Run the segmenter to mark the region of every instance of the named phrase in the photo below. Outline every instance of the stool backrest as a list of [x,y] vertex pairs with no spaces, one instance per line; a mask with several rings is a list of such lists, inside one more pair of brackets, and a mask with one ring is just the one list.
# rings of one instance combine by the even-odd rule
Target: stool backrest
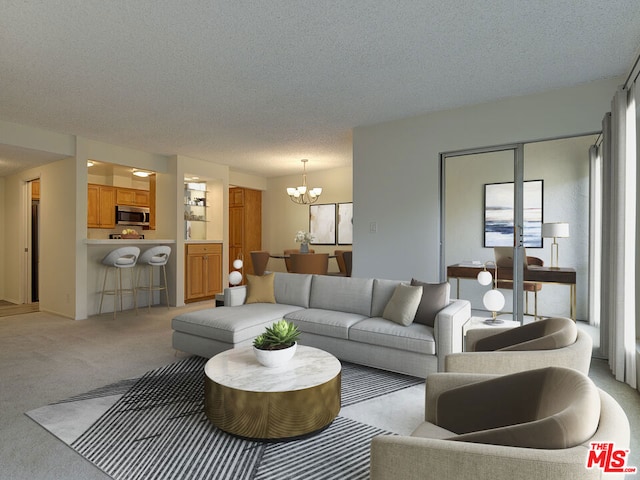
[[143,264],[147,264],[160,266],[165,265],[168,261],[169,257],[171,253],[171,248],[168,246],[156,246],[148,249],[139,256],[138,263]]
[[122,267],[135,265],[140,254],[140,248],[133,246],[128,246],[124,247],[118,248],[109,253],[103,258],[102,263],[108,266],[118,266]]

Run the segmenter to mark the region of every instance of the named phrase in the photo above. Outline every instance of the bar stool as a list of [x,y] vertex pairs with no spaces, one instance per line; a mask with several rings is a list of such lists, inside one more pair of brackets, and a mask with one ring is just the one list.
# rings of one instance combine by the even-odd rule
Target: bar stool
[[[122,312],[123,310],[123,303],[122,298],[123,294],[133,294],[134,306],[137,314],[137,305],[136,292],[134,278],[134,271],[140,251],[138,247],[128,246],[116,249],[112,251],[103,258],[102,262],[106,267],[100,302],[99,314],[101,314],[104,295],[114,295],[114,310],[113,312],[115,320],[117,307],[116,296],[120,296],[120,306]],[[122,270],[129,268],[131,272],[131,289],[124,289],[122,279]],[[107,278],[110,270],[114,271],[114,290],[106,290]]]
[[[169,310],[169,301],[167,284],[166,267],[171,251],[170,246],[156,246],[148,249],[139,256],[138,263],[142,268],[148,267],[148,285],[140,285],[141,270],[138,274],[137,290],[148,292],[148,309],[150,310],[152,301],[151,292],[164,290],[166,295],[167,307]],[[154,267],[161,267],[164,278],[164,287],[160,281],[158,286],[154,286],[153,275],[153,271]]]

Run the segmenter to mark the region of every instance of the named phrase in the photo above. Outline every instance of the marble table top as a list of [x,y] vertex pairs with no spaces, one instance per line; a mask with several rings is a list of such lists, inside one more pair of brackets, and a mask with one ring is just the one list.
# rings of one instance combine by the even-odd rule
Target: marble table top
[[225,351],[211,358],[205,365],[205,373],[208,378],[221,385],[234,389],[257,392],[276,392],[300,390],[310,388],[325,383],[334,378],[341,372],[341,365],[339,360],[329,353],[313,347],[298,345],[294,357],[286,364],[280,367],[268,368],[259,364],[254,355],[252,346],[237,348]]

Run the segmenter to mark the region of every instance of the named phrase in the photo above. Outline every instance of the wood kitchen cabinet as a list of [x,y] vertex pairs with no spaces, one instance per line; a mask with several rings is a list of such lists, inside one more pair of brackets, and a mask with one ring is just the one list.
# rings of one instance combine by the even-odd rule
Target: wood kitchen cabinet
[[93,184],[88,184],[88,211],[87,224],[88,228],[116,228],[115,218],[116,192],[115,187]]
[[150,219],[149,230],[156,230],[156,175],[154,174],[149,177],[149,201],[150,215]]
[[121,205],[149,207],[149,201],[150,195],[148,190],[144,190],[127,188],[122,188],[118,187],[116,191],[116,204]]
[[262,191],[237,187],[231,187],[229,191],[229,263],[230,271],[233,270],[233,261],[238,258],[244,259],[244,274],[253,274],[253,266],[251,260],[250,252],[262,249],[261,239],[262,233],[261,227],[262,223]]
[[199,243],[197,244],[186,244],[185,253],[185,303],[209,299],[213,299],[216,293],[222,292],[222,245],[211,243]]
[[[150,207],[150,215],[151,219],[149,229],[155,229],[155,176],[154,178],[153,187],[153,191],[129,188],[115,187],[106,185],[92,184],[88,184],[88,213],[87,222],[88,228],[99,228],[112,229],[116,227],[115,212],[116,205],[128,205],[146,207]],[[150,195],[153,193],[153,202]]]
[[37,179],[31,182],[32,192],[32,200],[39,200],[40,198],[40,181],[41,180]]

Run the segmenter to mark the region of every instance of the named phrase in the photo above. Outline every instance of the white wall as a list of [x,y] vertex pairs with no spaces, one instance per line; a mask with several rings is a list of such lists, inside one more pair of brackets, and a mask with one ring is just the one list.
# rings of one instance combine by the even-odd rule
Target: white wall
[[53,132],[39,128],[4,121],[0,120],[0,143],[17,147],[26,148],[52,154],[60,155],[60,157],[69,157],[75,155],[76,141],[75,136]]
[[[302,177],[302,171],[300,174],[273,178],[268,179],[268,188],[263,195],[263,249],[272,252],[281,252],[285,249],[299,248],[299,244],[295,243],[294,238],[298,230],[309,231],[309,206],[294,204],[286,193],[286,187],[301,185]],[[311,187],[323,187],[323,192],[317,204],[347,203],[352,201],[353,168],[347,167],[307,173],[307,184]],[[271,259],[268,266],[269,271],[286,271],[283,261]],[[311,245],[317,253],[332,253],[339,246]],[[329,266],[330,271],[338,271],[337,265],[334,261],[330,261]],[[359,212],[354,205],[354,218]],[[350,246],[340,246],[340,249],[350,249]]]
[[2,227],[2,233],[0,233],[0,299],[6,299],[5,288],[5,260],[6,244],[5,239],[10,233],[9,229],[6,228],[5,217],[5,178],[0,176],[0,224]]
[[[622,80],[618,78],[532,95],[518,97],[381,124],[355,128],[354,133],[353,186],[354,214],[354,276],[405,279],[413,277],[429,281],[439,281],[439,153],[470,148],[576,135],[600,131],[603,114],[609,110],[612,96]],[[377,223],[377,233],[370,233],[370,224]]]
[[267,180],[266,178],[253,175],[242,172],[230,171],[229,174],[229,185],[263,191],[267,189]]
[[[76,297],[76,270],[77,264],[76,253],[77,241],[75,215],[77,204],[76,188],[69,188],[76,176],[76,158],[68,158],[9,176],[5,180],[5,216],[3,226],[6,232],[4,253],[5,271],[5,298],[12,302],[21,303],[25,295],[25,272],[26,268],[24,248],[29,244],[26,238],[27,207],[31,200],[27,198],[26,182],[40,177],[41,188],[40,211],[40,287],[39,296],[40,310],[74,318]],[[60,212],[70,212],[62,216]]]

